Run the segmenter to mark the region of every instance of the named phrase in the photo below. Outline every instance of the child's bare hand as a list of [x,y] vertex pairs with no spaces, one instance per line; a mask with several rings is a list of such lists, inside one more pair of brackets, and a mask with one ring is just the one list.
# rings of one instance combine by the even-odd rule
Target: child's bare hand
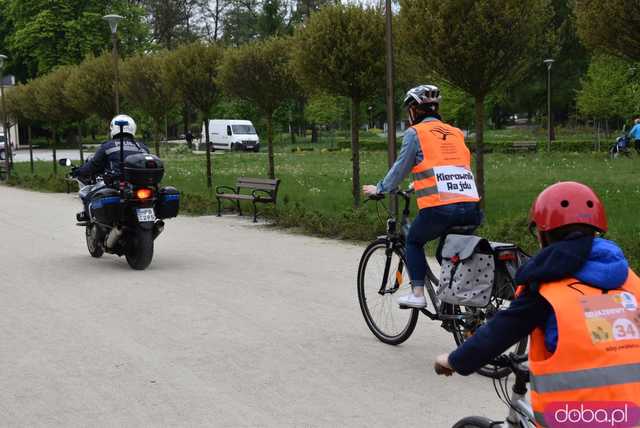
[[434,364],[434,368],[435,372],[439,375],[451,376],[455,371],[450,365],[448,361],[449,354],[440,354],[437,358]]

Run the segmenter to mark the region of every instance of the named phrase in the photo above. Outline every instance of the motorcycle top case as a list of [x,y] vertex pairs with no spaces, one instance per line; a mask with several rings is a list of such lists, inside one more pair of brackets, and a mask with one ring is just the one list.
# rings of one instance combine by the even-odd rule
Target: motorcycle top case
[[90,214],[92,219],[101,224],[112,225],[116,223],[120,216],[122,208],[120,194],[117,190],[109,188],[104,188],[97,191],[92,195],[89,207]]
[[155,155],[147,154],[134,154],[126,157],[124,161],[124,176],[126,181],[134,185],[149,186],[158,184],[162,180],[164,173],[164,168],[162,160]]
[[156,212],[156,217],[162,219],[177,217],[179,211],[180,195],[179,191],[176,188],[169,186],[160,189],[159,191],[155,208]]

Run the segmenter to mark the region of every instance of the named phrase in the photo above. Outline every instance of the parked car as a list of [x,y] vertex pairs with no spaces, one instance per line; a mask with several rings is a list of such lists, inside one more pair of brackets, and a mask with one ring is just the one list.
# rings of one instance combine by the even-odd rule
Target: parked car
[[[209,135],[213,150],[250,150],[256,152],[260,151],[260,141],[252,122],[248,120],[238,120],[214,119],[209,121]],[[201,144],[205,144],[205,137],[206,133],[204,124],[203,124]]]

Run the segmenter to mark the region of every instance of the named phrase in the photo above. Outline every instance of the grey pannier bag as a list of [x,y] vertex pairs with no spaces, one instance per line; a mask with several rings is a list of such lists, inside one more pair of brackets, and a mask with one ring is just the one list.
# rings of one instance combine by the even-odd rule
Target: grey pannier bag
[[450,234],[446,236],[442,252],[441,270],[438,293],[439,299],[447,303],[464,306],[483,307],[489,303],[493,292],[495,260],[491,247],[487,240],[479,236]]

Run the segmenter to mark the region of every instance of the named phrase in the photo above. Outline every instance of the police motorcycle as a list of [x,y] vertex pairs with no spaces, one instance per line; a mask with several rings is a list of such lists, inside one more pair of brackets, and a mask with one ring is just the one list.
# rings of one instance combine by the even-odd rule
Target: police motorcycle
[[[161,159],[151,154],[135,154],[124,157],[124,140],[123,127],[127,125],[127,121],[116,121],[115,125],[120,127],[120,172],[106,172],[102,176],[84,177],[67,177],[79,183],[79,195],[85,202],[89,218],[76,224],[85,228],[86,244],[91,257],[100,258],[105,252],[125,257],[130,267],[136,270],[145,270],[150,264],[153,257],[155,239],[164,231],[165,219],[176,217],[179,211],[180,193],[172,186],[163,187],[159,186],[164,174],[164,166]],[[64,166],[75,167],[69,159],[60,159],[59,163]]]

